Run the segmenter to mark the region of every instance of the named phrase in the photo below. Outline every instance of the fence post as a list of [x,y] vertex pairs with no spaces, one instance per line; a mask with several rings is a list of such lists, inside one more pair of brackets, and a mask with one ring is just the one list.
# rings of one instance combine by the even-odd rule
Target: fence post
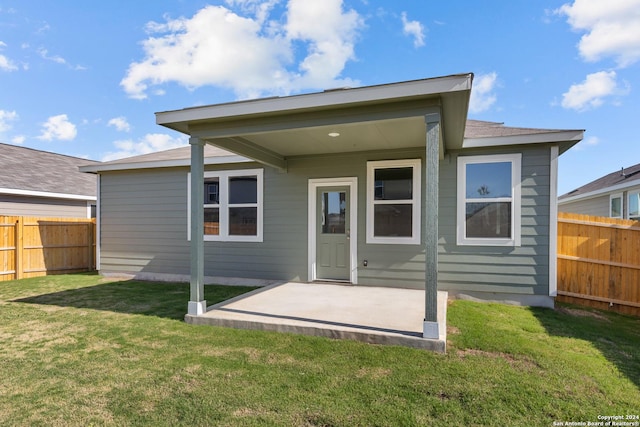
[[23,240],[23,229],[24,222],[22,217],[20,217],[16,220],[15,239],[15,259],[16,263],[15,272],[15,278],[20,280],[23,276],[23,258],[24,254],[23,247],[24,249]]
[[88,249],[89,253],[87,270],[90,272],[95,270],[94,265],[95,259],[94,261],[95,256],[93,247],[94,245],[94,237],[93,239],[94,231],[94,225],[91,221],[87,225],[88,245]]

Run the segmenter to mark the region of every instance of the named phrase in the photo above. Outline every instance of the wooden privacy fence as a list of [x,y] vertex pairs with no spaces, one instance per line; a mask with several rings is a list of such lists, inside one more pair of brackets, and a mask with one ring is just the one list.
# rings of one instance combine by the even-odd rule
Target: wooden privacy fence
[[558,301],[580,304],[640,316],[640,221],[634,221],[565,213],[558,214]]
[[0,216],[0,281],[48,275],[95,270],[95,219],[21,217],[11,216]]

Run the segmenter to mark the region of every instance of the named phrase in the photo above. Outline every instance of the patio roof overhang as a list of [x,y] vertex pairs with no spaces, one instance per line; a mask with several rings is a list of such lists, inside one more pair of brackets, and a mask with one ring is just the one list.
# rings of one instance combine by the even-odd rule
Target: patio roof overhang
[[435,114],[439,117],[441,134],[439,156],[443,156],[446,150],[463,148],[464,134],[473,75],[469,73],[406,82],[350,89],[339,89],[310,94],[243,101],[155,113],[157,123],[237,154],[277,168],[286,170],[287,158],[349,152],[424,147],[427,129],[424,117]]
[[[360,151],[387,150],[421,147],[425,150],[425,200],[431,201],[426,206],[425,227],[429,230],[438,230],[438,168],[446,150],[462,148],[473,75],[469,73],[429,79],[353,89],[341,89],[312,94],[221,104],[157,113],[156,120],[158,124],[190,135],[191,155],[191,235],[191,285],[188,313],[193,316],[205,313],[207,308],[204,298],[204,210],[200,208],[203,204],[204,184],[204,144],[211,144],[236,154],[285,171],[289,157],[311,156]],[[425,315],[423,325],[423,338],[438,339],[445,333],[444,323],[438,321],[437,288],[437,233],[425,233]]]

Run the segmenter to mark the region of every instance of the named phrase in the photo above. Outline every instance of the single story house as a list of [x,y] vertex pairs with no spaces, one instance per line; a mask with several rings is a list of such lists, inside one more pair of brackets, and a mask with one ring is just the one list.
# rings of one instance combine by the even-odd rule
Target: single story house
[[99,174],[99,266],[101,273],[129,273],[144,277],[190,277],[191,289],[188,313],[196,316],[207,310],[203,294],[205,277],[266,279],[292,281],[340,281],[355,285],[425,289],[424,337],[438,337],[436,297],[438,290],[480,299],[506,301],[529,305],[552,306],[556,290],[557,157],[582,139],[583,130],[551,130],[507,127],[499,123],[467,120],[473,74],[462,74],[413,81],[203,106],[156,113],[156,123],[190,136],[189,153],[181,149],[89,166],[81,170]]
[[582,186],[559,197],[558,204],[559,211],[588,215],[636,220],[640,220],[640,163],[629,167],[615,171]]
[[96,195],[96,177],[79,171],[79,166],[99,164],[94,161],[18,146],[0,143],[0,215],[7,216],[56,217],[90,218],[95,215]]

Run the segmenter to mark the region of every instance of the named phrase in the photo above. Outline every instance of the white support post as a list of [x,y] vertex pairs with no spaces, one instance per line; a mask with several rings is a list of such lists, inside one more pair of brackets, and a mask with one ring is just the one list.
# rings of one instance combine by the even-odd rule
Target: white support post
[[438,276],[437,272],[438,266],[438,210],[439,188],[440,134],[440,113],[425,115],[426,129],[426,184],[424,201],[426,208],[425,233],[425,314],[423,326],[423,338],[434,339],[439,339],[438,308],[437,294],[438,290]]
[[188,304],[188,315],[199,315],[206,312],[206,302],[204,298],[204,187],[204,142],[198,138],[190,138],[189,142],[191,146],[191,215],[190,231],[191,235],[190,258],[190,300]]

